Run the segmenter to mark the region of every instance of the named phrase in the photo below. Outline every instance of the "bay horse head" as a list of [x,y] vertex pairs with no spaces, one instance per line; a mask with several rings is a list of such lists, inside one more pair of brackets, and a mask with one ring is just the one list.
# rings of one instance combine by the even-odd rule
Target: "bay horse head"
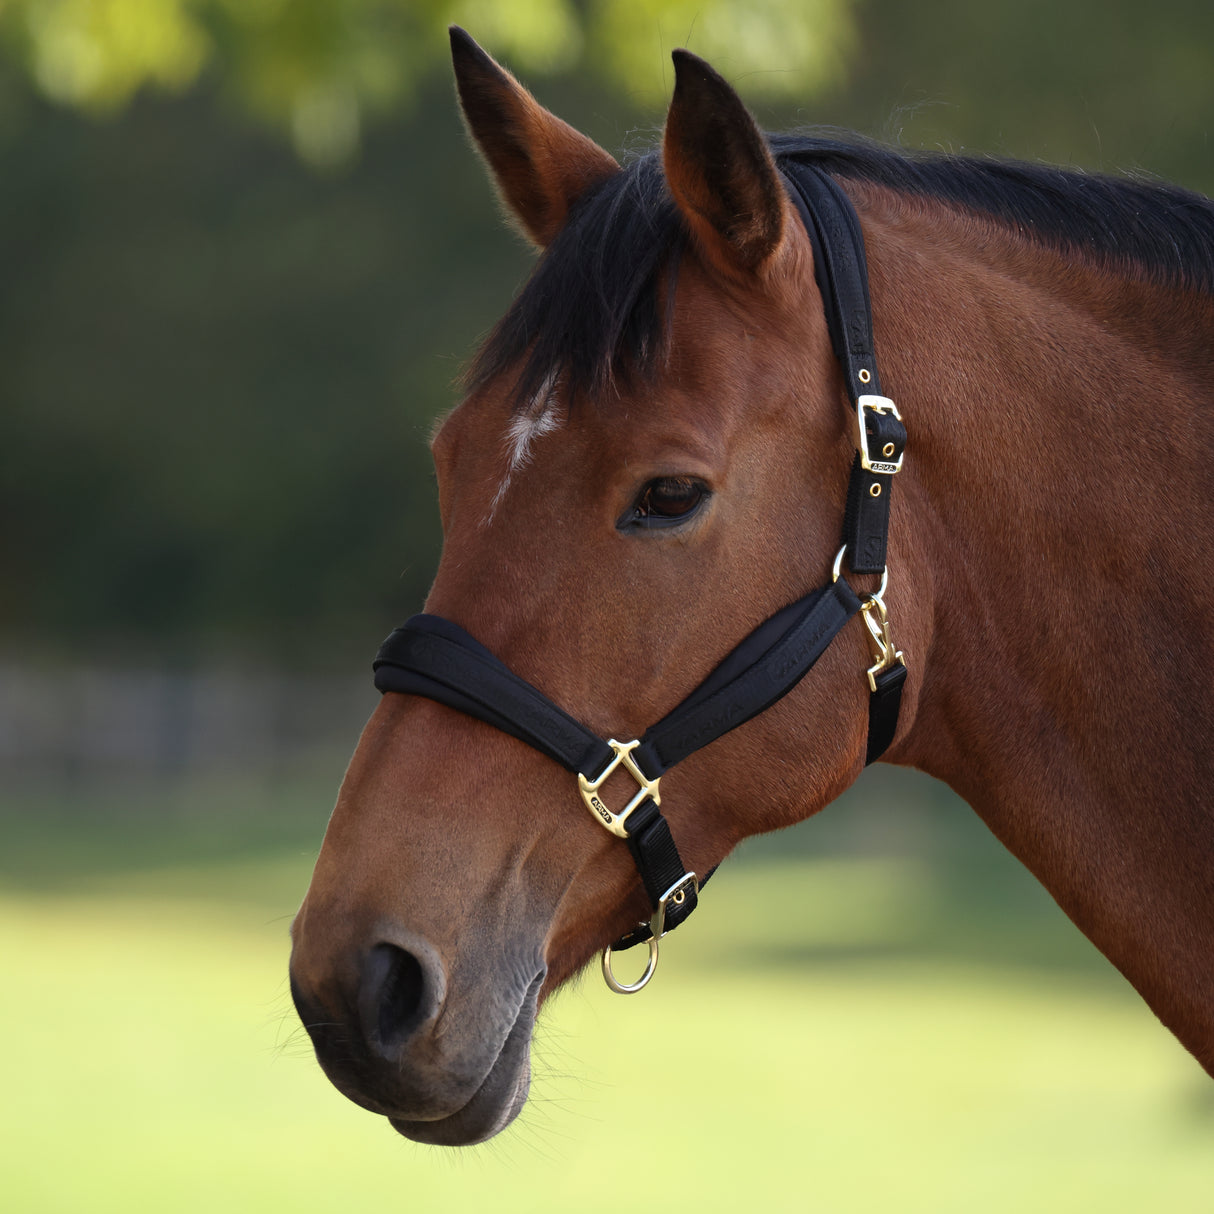
[[[1015,722],[1014,762],[970,738],[965,693],[977,696],[976,720],[1005,710],[972,675],[991,654],[972,626],[946,648],[933,645],[953,615],[991,621],[1019,598],[975,564],[945,562],[956,523],[913,458],[899,478],[886,591],[884,530],[878,559],[840,551],[840,527],[888,504],[891,478],[903,444],[862,349],[868,285],[852,206],[828,180],[811,206],[732,88],[695,55],[675,52],[676,83],[660,150],[624,165],[542,107],[462,31],[451,34],[462,113],[510,218],[543,253],[534,274],[472,364],[467,395],[432,440],[445,547],[425,612],[380,651],[384,694],[354,753],[293,933],[292,992],[324,1070],[341,1091],[417,1141],[456,1145],[485,1140],[511,1122],[528,1094],[531,1027],[544,999],[612,941],[648,943],[652,968],[660,935],[693,906],[700,882],[743,838],[804,820],[846,789],[876,752],[932,770],[958,787],[1179,1032],[1201,1053],[1206,991],[1179,1003],[1150,986],[1145,939],[1119,948],[1120,934],[1060,854],[1038,844],[1049,782],[1025,755],[1040,721]],[[922,339],[918,290],[956,323],[958,341],[993,343],[979,312],[953,316],[980,287],[935,287],[936,260],[984,282],[982,265],[963,265],[967,242],[1013,240],[1003,225],[953,216],[934,244],[923,233],[936,201],[892,205],[889,185],[859,170],[848,188],[878,249],[870,268],[894,396],[939,404],[949,422],[929,421],[912,436],[964,504],[1027,511],[982,445],[999,437],[1027,467],[1050,425],[955,407],[973,388],[973,363],[932,380],[924,361],[949,338]],[[653,728],[694,709],[698,735],[662,756]],[[893,673],[898,701],[873,732],[880,682]],[[643,856],[636,825],[646,815],[667,833]],[[1085,828],[1069,825],[1061,853],[1072,858]],[[1009,797],[1028,788],[1033,812],[1009,812]],[[847,293],[859,256],[865,306]],[[1035,624],[1023,644],[1044,644]]]

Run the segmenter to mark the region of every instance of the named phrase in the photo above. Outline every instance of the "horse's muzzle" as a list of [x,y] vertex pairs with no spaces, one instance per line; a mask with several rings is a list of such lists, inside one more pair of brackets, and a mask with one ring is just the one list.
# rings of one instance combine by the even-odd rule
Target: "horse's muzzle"
[[297,941],[291,968],[291,992],[297,1010],[311,1038],[321,1067],[337,1089],[360,1106],[387,1117],[399,1133],[417,1141],[441,1145],[467,1145],[492,1137],[514,1119],[526,1099],[530,1081],[529,1046],[544,969],[492,991],[470,992],[457,1001],[449,996],[447,967],[434,947],[413,934],[394,929],[359,954],[356,964],[332,964],[326,977],[315,976]]

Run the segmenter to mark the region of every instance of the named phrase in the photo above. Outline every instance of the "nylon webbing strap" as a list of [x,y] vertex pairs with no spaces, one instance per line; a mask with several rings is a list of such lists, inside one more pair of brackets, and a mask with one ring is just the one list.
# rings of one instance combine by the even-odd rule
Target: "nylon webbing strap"
[[440,616],[416,615],[391,633],[382,644],[373,663],[376,687],[382,692],[393,691],[425,696],[482,720],[534,747],[573,773],[600,772],[613,756],[605,742],[507,667],[463,629]]
[[[790,159],[781,162],[793,202],[810,237],[816,273],[833,348],[841,368],[848,398],[856,413],[857,451],[849,478],[842,536],[850,569],[857,574],[882,574],[886,567],[893,472],[888,469],[899,465],[908,439],[904,425],[892,409],[883,409],[873,332],[869,281],[862,230],[853,206],[837,182],[819,166]],[[876,687],[870,697],[866,766],[882,756],[896,733],[906,669],[900,662],[876,676]]]
[[[425,696],[483,721],[534,747],[572,772],[596,779],[615,756],[609,745],[520,677],[463,629],[442,617],[424,614],[413,617],[387,637],[372,664],[378,689]],[[763,711],[800,681],[859,607],[859,600],[846,582],[839,579],[781,610],[750,633],[678,707],[647,731],[632,757],[647,778],[656,779],[668,768]],[[653,799],[645,799],[627,819],[627,841],[652,906],[687,873],[668,825]],[[690,888],[681,902],[667,908],[666,930],[672,930],[696,909],[696,892]],[[642,926],[614,946],[620,949],[648,938]]]
[[[675,843],[667,821],[650,798],[630,816],[627,843],[645,888],[651,907],[656,907],[663,894],[679,881],[687,871]],[[689,887],[682,903],[668,907],[665,924],[666,931],[672,930],[693,913],[698,901],[696,889]],[[635,929],[612,946],[616,951],[642,942],[653,934],[646,924]]]
[[[880,397],[863,235],[854,208],[835,180],[819,167],[789,159],[781,162],[791,197],[800,214],[813,248],[815,276],[819,285],[834,352],[840,364],[848,397],[857,414],[856,430],[859,448],[859,426],[864,427],[868,453],[888,466],[899,462],[906,443],[906,430],[896,415],[858,406],[862,397]],[[885,569],[893,473],[863,467],[858,450],[849,481],[843,533],[849,567],[857,574],[880,573]]]
[[[785,159],[780,167],[793,188],[790,192],[813,246],[814,266],[834,351],[843,371],[846,389],[853,405],[862,394],[880,394],[880,385],[876,370],[867,271],[862,232],[853,207],[833,178],[815,165]],[[868,373],[868,380],[861,376],[862,370]]]
[[[380,647],[373,664],[377,689],[426,696],[484,721],[541,751],[570,771],[596,778],[615,755],[605,742],[509,668],[460,627],[443,618],[422,613],[393,631]],[[633,757],[648,779],[656,779],[678,762],[765,710],[803,678],[861,604],[849,585],[840,578],[780,611],[746,637],[682,703],[647,731]]]
[[[723,686],[715,687],[712,675],[674,710],[645,733],[635,755],[646,774],[654,778],[695,751],[770,707],[800,681],[861,604],[849,585],[841,579],[798,601],[790,626],[770,648]],[[728,656],[717,669],[730,663]]]
[[[863,467],[861,455],[857,452],[850,475],[845,509],[843,539],[848,546],[849,566],[856,574],[881,573],[886,565],[892,483],[895,476]],[[863,413],[869,452],[880,452],[891,462],[900,459],[906,443],[906,432],[902,422],[891,414],[882,414],[866,408]]]

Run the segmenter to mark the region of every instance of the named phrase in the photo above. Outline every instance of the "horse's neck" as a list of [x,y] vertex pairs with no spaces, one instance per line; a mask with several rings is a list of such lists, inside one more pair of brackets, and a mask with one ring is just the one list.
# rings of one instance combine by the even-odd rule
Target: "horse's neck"
[[1214,454],[1214,307],[1150,285],[1117,283],[1101,272],[947,215],[890,222],[873,218],[870,245],[883,372],[906,417],[909,435],[906,482],[893,518],[893,562],[903,553],[907,570],[891,569],[931,598],[928,651],[909,655],[924,671],[913,727],[894,757],[938,775],[965,797],[1094,942],[1119,966],[1180,1038],[1214,1071],[1214,711],[1214,607],[1210,593],[1214,548],[1210,469]]

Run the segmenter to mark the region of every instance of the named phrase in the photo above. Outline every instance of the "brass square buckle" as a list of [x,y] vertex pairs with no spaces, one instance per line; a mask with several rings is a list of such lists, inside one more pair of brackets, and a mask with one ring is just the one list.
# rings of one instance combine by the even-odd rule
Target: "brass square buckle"
[[885,459],[874,459],[870,456],[865,415],[865,409],[884,415],[890,414],[901,422],[902,417],[893,401],[887,397],[876,395],[860,395],[857,401],[858,445],[862,466],[865,470],[881,474],[894,474],[900,470],[903,456],[899,454],[896,460],[889,459],[893,454],[892,443],[887,445],[887,452],[881,452]]
[[[632,757],[632,752],[640,743],[639,739],[623,744],[610,738],[608,745],[616,755],[593,782],[579,772],[578,777],[579,791],[589,811],[605,828],[618,837],[626,839],[629,833],[626,824],[633,811],[648,798],[660,805],[659,785],[660,777],[651,781],[646,777]],[[621,813],[613,813],[599,796],[599,788],[621,764],[641,787]]]

